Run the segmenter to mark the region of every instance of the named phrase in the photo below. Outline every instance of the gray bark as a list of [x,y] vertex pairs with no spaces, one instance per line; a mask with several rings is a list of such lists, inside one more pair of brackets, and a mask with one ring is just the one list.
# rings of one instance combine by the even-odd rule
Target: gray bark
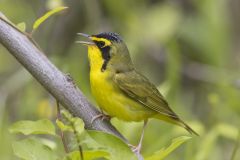
[[[0,13],[0,43],[6,48],[7,48],[10,54],[15,57],[18,62],[22,64],[22,65],[45,89],[55,97],[57,101],[72,114],[75,116],[79,117],[83,120],[85,124],[85,128],[91,130],[98,130],[106,132],[114,135],[120,138],[127,143],[129,142],[111,125],[109,121],[97,119],[91,124],[91,120],[96,116],[101,113],[91,104],[89,102],[80,90],[74,83],[71,78],[67,75],[63,73],[54,66],[45,55],[27,34],[20,31],[10,22],[2,15]],[[143,158],[140,154],[136,153],[139,160],[142,160]]]

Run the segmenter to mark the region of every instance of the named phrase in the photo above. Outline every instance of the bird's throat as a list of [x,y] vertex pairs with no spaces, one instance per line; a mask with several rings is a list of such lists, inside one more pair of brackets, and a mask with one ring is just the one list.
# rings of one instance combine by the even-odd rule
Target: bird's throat
[[106,70],[107,66],[108,63],[110,59],[110,55],[109,52],[110,48],[108,47],[103,48],[100,50],[97,46],[93,45],[95,46],[88,46],[88,57],[90,64],[91,70],[101,70],[99,71],[104,72]]

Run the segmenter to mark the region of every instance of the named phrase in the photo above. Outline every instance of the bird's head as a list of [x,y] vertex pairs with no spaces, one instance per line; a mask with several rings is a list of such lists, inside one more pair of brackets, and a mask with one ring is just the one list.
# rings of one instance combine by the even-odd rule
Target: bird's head
[[93,35],[89,35],[81,33],[77,34],[86,37],[91,40],[91,42],[81,41],[77,41],[77,42],[88,46],[88,55],[91,67],[92,68],[98,69],[98,68],[103,72],[106,70],[116,71],[118,72],[127,70],[131,68],[132,64],[130,56],[126,45],[118,34],[110,32],[106,32],[102,33]]

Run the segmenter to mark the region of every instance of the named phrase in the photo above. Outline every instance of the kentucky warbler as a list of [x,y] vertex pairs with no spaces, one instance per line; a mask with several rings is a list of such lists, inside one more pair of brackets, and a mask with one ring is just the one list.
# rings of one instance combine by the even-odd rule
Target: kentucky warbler
[[142,141],[145,127],[149,118],[155,118],[178,125],[186,129],[189,133],[199,135],[185,123],[179,117],[169,106],[165,99],[157,89],[146,77],[141,74],[134,68],[128,49],[126,45],[118,34],[108,32],[110,33],[102,33],[94,35],[90,35],[79,33],[79,34],[91,40],[91,42],[78,41],[78,42],[88,46],[88,57],[90,64],[90,80],[91,90],[94,97],[100,108],[112,117],[116,117],[125,121],[144,121],[144,126],[140,141],[137,149],[140,151]]

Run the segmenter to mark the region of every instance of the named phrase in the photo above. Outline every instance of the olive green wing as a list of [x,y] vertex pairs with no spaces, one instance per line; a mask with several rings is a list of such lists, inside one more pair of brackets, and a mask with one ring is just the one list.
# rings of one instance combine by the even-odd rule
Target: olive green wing
[[115,75],[113,79],[115,83],[123,92],[136,101],[140,103],[144,106],[153,110],[161,114],[174,118],[178,119],[178,116],[173,112],[164,98],[154,85],[145,77],[139,73],[135,71],[131,71],[129,72],[119,73]]

